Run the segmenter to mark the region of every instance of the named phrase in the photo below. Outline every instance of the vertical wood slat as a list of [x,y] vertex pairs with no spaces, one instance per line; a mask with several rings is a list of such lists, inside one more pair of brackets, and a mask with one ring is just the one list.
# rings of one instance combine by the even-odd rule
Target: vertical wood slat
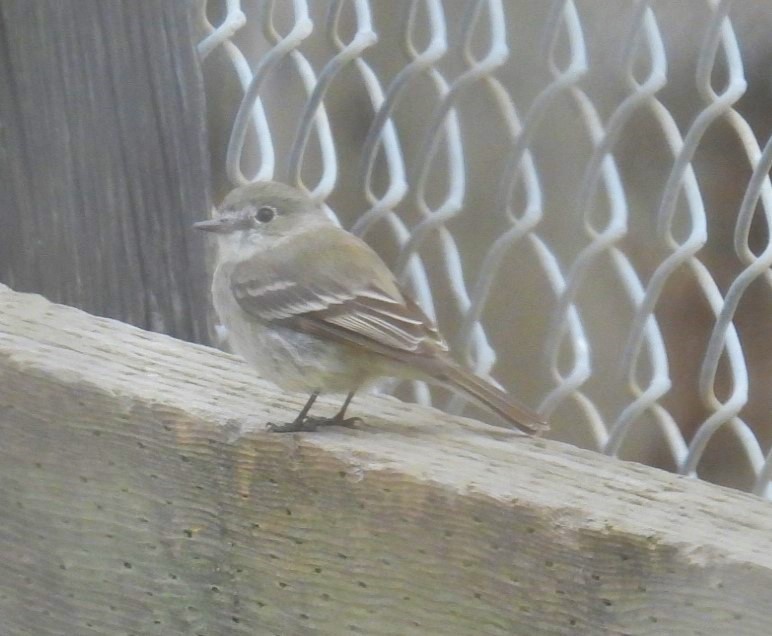
[[53,300],[199,343],[207,340],[208,286],[202,238],[190,229],[191,223],[208,215],[209,161],[205,138],[205,106],[189,2],[70,0],[0,0],[0,280],[18,290],[39,292]]

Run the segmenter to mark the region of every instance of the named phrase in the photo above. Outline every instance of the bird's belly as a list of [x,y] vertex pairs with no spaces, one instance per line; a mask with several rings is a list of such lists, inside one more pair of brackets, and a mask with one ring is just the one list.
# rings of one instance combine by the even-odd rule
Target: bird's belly
[[254,368],[261,377],[274,383],[284,389],[292,391],[348,392],[368,383],[372,368],[363,361],[352,355],[350,350],[336,343],[330,342],[280,326],[269,327],[246,314],[233,299],[215,298],[215,308],[228,333],[228,341],[235,352]]

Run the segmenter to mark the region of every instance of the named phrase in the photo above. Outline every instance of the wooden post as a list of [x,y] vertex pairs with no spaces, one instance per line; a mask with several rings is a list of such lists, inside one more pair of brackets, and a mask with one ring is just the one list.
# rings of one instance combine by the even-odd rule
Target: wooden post
[[[362,397],[351,410],[367,422],[358,430],[332,429],[313,434],[278,435],[264,432],[264,422],[291,419],[306,397],[282,394],[260,381],[235,357],[0,288],[0,621],[3,634],[208,634],[502,635],[523,634],[767,634],[772,621],[772,516],[769,504],[753,496],[548,441],[540,441],[385,398]],[[334,412],[338,400],[321,400],[322,411]]]
[[0,175],[0,279],[18,289],[43,293],[49,298],[150,329],[201,342],[207,340],[208,287],[202,238],[189,228],[193,221],[208,217],[209,158],[205,139],[203,90],[193,32],[190,1],[0,0]]

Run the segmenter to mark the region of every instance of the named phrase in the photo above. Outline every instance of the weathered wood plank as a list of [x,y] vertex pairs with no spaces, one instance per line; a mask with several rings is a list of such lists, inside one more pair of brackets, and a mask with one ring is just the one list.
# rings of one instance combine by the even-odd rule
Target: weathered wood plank
[[274,634],[291,635],[320,634],[767,634],[772,620],[772,516],[769,504],[755,497],[638,465],[615,461],[558,443],[530,439],[383,397],[355,400],[354,411],[367,419],[361,429],[286,436],[263,433],[262,423],[291,417],[304,398],[276,393],[230,355],[140,330],[3,288],[0,295],[0,612],[3,634]]
[[205,110],[202,83],[191,22],[192,1],[0,0],[0,279],[17,289],[42,293],[52,299],[151,329],[199,342],[207,340],[208,284],[202,238],[190,229],[191,222],[208,216],[209,158],[205,140]]

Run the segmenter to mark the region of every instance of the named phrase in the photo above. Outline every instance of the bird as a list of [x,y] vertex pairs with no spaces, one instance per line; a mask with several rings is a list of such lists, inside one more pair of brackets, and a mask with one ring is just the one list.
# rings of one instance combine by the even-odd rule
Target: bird
[[[495,386],[465,369],[452,358],[450,348],[436,326],[369,245],[335,223],[322,206],[297,188],[274,181],[258,181],[237,187],[225,197],[214,218],[193,224],[196,229],[217,235],[218,251],[212,283],[212,302],[232,348],[263,377],[284,390],[311,394],[295,420],[283,424],[267,423],[270,432],[314,431],[325,425],[355,426],[361,419],[345,415],[355,393],[387,377],[425,381],[451,389],[497,415],[509,427],[515,427],[528,434],[539,434],[548,429],[545,419]],[[321,392],[347,395],[335,417],[310,416],[313,404]]]

